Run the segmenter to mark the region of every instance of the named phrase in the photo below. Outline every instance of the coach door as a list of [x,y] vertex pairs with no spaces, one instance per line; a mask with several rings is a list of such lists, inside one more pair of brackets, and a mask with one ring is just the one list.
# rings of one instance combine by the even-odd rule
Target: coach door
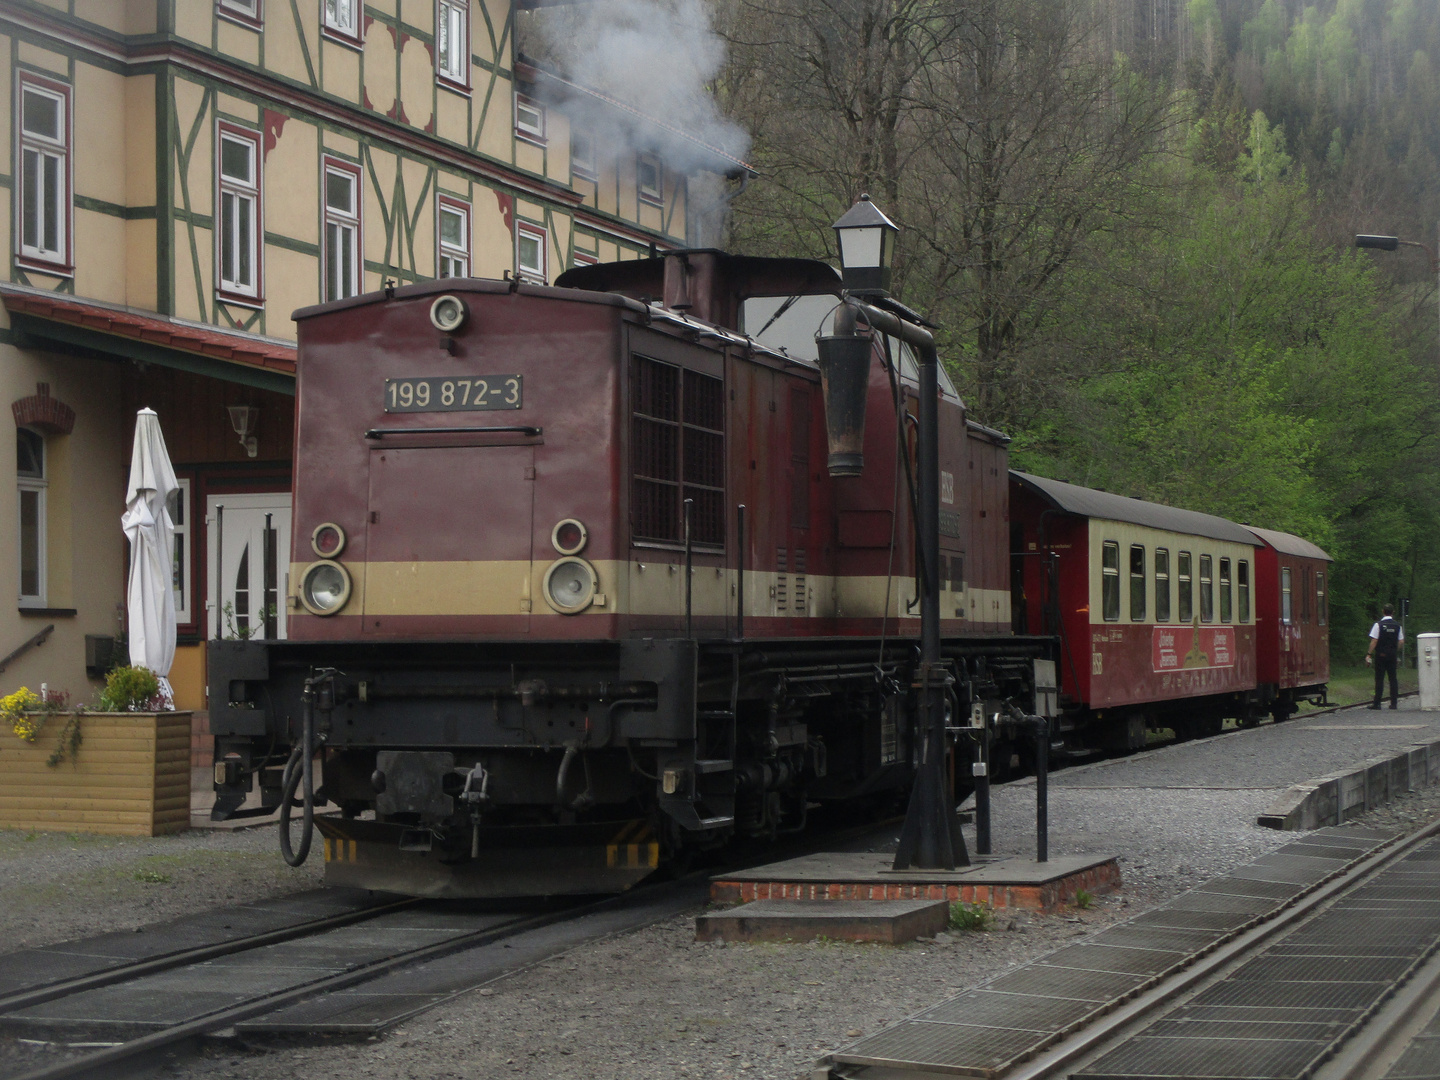
[[532,592],[531,561],[534,477],[533,444],[429,447],[378,447],[371,449],[363,611],[364,632],[374,634],[512,634],[529,632],[532,604],[544,602]]

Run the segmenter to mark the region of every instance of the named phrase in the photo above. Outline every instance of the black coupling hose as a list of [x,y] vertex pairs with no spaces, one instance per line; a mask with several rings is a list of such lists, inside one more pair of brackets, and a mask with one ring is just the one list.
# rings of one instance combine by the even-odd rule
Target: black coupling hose
[[[314,720],[312,679],[307,681],[302,698],[302,736],[300,744],[293,748],[283,777],[279,830],[280,845],[284,862],[293,867],[298,867],[306,861],[312,844],[314,825],[314,784],[313,780]],[[301,833],[298,849],[292,848],[290,832],[291,811],[296,805],[294,798],[296,790],[303,780]]]

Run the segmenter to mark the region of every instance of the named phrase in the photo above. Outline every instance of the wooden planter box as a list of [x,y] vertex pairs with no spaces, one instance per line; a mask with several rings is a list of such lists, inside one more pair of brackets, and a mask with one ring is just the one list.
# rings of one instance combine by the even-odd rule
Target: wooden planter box
[[7,730],[0,730],[0,827],[137,836],[151,836],[183,831],[190,826],[190,711],[154,713],[86,713],[82,718],[82,743],[77,754],[54,766],[46,765],[69,716],[58,715],[47,720],[33,743],[24,742]]

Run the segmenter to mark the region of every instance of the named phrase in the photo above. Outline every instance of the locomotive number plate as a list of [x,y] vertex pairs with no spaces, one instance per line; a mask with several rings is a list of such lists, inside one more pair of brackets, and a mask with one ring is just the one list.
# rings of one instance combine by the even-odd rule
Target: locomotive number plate
[[501,374],[473,378],[443,377],[386,379],[384,393],[384,412],[519,410],[522,406],[522,376],[515,374]]

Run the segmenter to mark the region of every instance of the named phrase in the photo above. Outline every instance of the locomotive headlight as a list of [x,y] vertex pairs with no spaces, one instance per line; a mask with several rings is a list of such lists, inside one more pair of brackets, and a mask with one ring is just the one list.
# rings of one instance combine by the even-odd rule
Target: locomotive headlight
[[453,333],[464,324],[468,316],[468,309],[463,300],[454,295],[446,294],[436,299],[432,304],[430,311],[430,319],[437,330],[447,334]]
[[299,592],[301,603],[310,613],[321,616],[332,615],[342,609],[350,597],[352,582],[348,571],[340,564],[331,560],[320,560],[307,567],[302,576]]
[[547,602],[556,612],[573,615],[582,612],[594,602],[598,587],[598,578],[594,569],[586,560],[575,557],[567,557],[554,562],[545,574],[542,591]]

